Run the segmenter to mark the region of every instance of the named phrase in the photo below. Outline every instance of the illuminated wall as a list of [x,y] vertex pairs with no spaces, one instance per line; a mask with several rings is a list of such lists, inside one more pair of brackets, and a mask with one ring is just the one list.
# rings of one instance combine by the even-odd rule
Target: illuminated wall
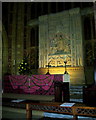
[[50,67],[57,67],[64,66],[64,61],[67,61],[67,65],[71,67],[76,66],[83,66],[83,53],[82,36],[81,17],[80,10],[79,8],[76,8],[62,12],[54,14],[52,14],[41,16],[39,18],[39,68],[46,68],[49,62]]
[[[85,77],[84,73],[85,75],[84,71],[84,67],[67,67],[67,71],[70,76],[70,84],[73,85],[71,84],[78,85],[84,85],[85,83]],[[65,70],[65,68],[63,67],[49,67],[49,73],[52,74],[64,74]],[[39,74],[46,74],[48,72],[48,68],[39,68],[38,71]],[[92,76],[92,75],[93,74],[89,75]]]

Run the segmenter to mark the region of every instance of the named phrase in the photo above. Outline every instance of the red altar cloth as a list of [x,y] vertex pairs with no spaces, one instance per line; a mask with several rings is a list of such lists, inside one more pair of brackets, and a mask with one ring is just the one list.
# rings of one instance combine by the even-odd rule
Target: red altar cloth
[[54,81],[63,81],[63,75],[34,75],[30,76],[24,75],[7,75],[9,76],[5,76],[4,83],[4,92],[11,93],[19,93],[39,95],[54,95]]

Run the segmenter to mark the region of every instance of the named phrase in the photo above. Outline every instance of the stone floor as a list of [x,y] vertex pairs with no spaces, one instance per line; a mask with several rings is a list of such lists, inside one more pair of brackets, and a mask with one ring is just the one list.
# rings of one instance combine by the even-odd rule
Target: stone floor
[[[42,118],[41,120],[63,120],[61,119],[66,120],[73,120],[73,116],[71,115],[67,115],[61,114],[51,113],[45,112],[44,114],[45,118],[44,119]],[[78,116],[78,120],[96,120],[96,117],[90,117]]]
[[[73,120],[73,119],[69,117],[65,118],[59,118],[45,117],[40,118],[37,116],[33,116],[32,120]],[[88,117],[78,117],[78,120],[96,120],[96,118]],[[2,118],[4,119],[0,119],[3,120],[17,120],[17,118]],[[18,120],[26,120],[26,118],[18,118]]]
[[[40,120],[74,120],[71,118],[55,118],[46,117],[39,119]],[[78,120],[96,120],[96,118],[88,117],[79,117]]]
[[40,120],[71,120],[73,119],[61,118],[52,118],[48,117],[44,117],[39,119]]
[[[51,113],[45,112],[44,111],[43,116],[35,115],[34,114],[32,120],[72,120],[73,116],[71,115],[67,115],[61,114]],[[1,120],[26,120],[26,112],[24,113],[25,112],[19,113],[14,112],[10,111],[12,112],[7,111],[3,111],[2,117],[4,118]],[[96,118],[88,117],[82,117],[78,116],[79,119],[77,120],[96,120]]]

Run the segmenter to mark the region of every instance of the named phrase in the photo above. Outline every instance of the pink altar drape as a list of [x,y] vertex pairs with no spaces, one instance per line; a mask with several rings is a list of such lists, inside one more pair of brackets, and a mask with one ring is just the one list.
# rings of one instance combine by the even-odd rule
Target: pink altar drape
[[54,95],[54,81],[63,81],[63,75],[34,75],[30,76],[24,75],[9,75],[5,77],[4,82],[4,92],[13,93],[24,93],[28,94],[41,95]]

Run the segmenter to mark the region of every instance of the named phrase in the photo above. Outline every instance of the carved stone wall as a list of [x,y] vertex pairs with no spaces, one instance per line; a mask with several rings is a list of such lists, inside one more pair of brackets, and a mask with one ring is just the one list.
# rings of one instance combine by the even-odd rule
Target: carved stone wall
[[67,65],[71,67],[74,66],[83,66],[83,55],[82,34],[82,30],[81,19],[80,10],[79,8],[76,8],[62,12],[59,13],[42,16],[39,17],[39,68],[44,67],[44,68],[49,64],[51,67],[64,66],[64,61],[67,61]]

